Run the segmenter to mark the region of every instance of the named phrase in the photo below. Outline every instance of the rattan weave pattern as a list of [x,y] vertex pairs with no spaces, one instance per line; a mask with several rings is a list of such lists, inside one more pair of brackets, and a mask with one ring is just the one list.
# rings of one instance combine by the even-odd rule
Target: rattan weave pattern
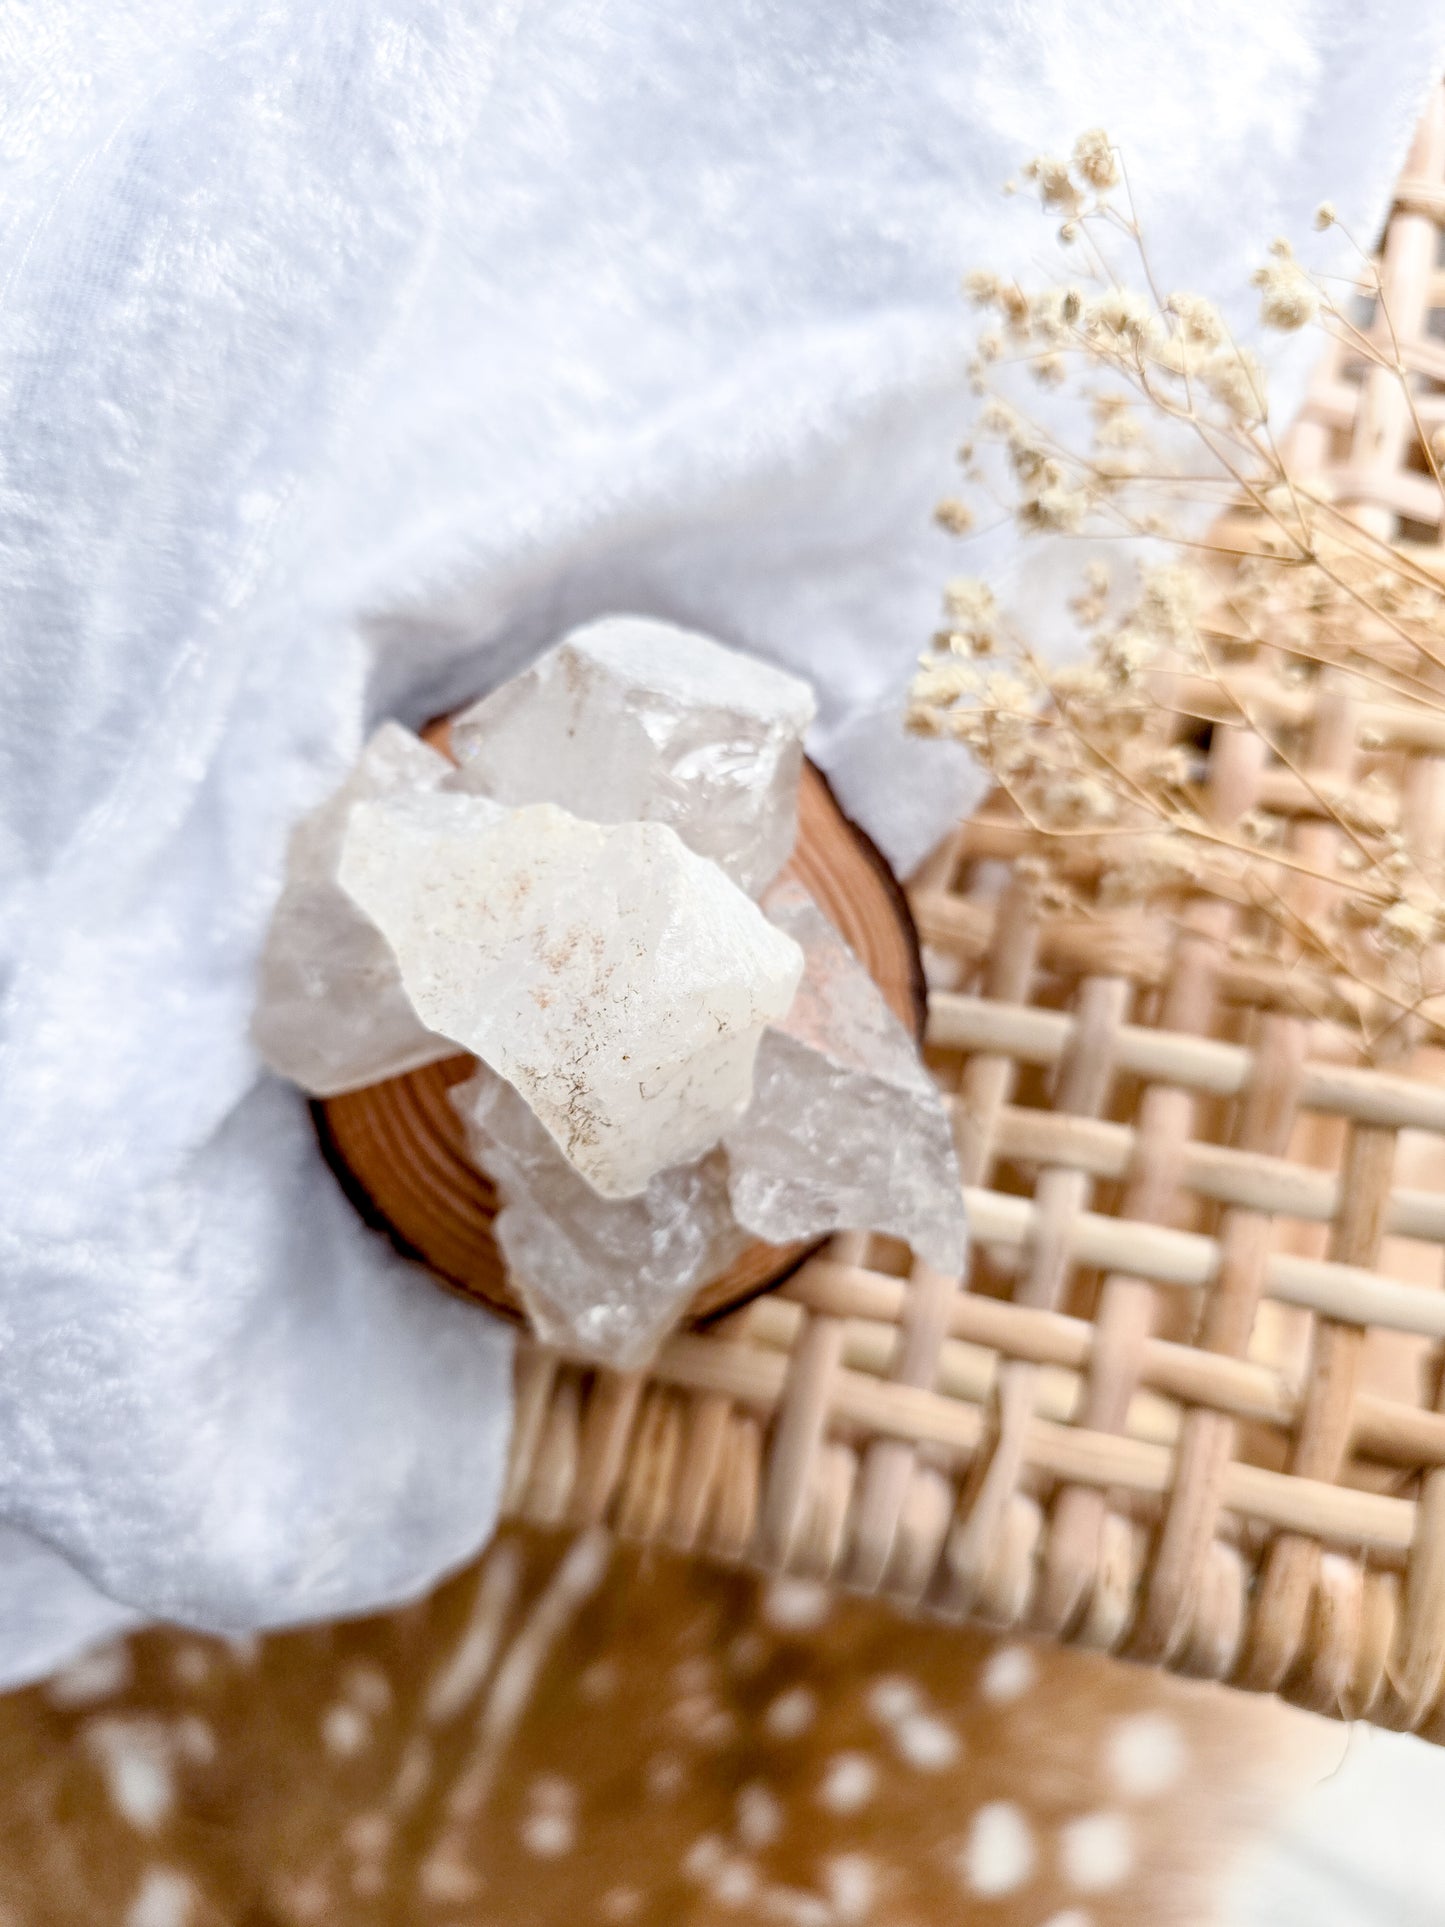
[[[622,1534],[881,1593],[913,1610],[1013,1624],[1445,1740],[1445,1062],[1400,1026],[1393,1062],[1360,1063],[1342,1027],[1300,1014],[1276,972],[1233,955],[1229,942],[1248,910],[1203,888],[1179,912],[1086,920],[1045,913],[1033,883],[1007,870],[1017,831],[996,807],[961,827],[912,883],[911,902],[932,969],[927,1046],[954,1115],[974,1241],[969,1277],[959,1286],[879,1239],[840,1237],[780,1289],[707,1329],[676,1336],[645,1377],[585,1371],[533,1344],[522,1347],[508,1509],[542,1522],[609,1520]],[[1179,727],[1204,749],[1209,807],[1223,824],[1262,804],[1288,817],[1291,850],[1327,867],[1336,830],[1315,805],[1315,778],[1337,787],[1388,766],[1407,838],[1434,849],[1445,839],[1445,730],[1438,711],[1383,704],[1328,670],[1275,704],[1286,763],[1181,686]],[[1294,436],[1294,460],[1380,535],[1439,550],[1440,490],[1418,469],[1412,421],[1388,379],[1333,355],[1320,372]],[[1389,307],[1427,428],[1445,423],[1445,271],[1445,94],[1435,99],[1413,149],[1382,253]],[[1293,907],[1309,915],[1307,876]]]

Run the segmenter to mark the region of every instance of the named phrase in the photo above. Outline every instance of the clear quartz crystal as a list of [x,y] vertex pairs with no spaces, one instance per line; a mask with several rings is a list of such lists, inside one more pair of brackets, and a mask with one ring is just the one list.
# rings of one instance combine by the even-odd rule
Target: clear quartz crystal
[[754,1061],[764,1026],[786,1012],[801,974],[802,952],[715,864],[695,854],[663,823],[593,824],[546,803],[512,810],[476,795],[450,792],[360,804],[351,813],[339,872],[343,887],[384,934],[398,958],[404,987],[425,1024],[477,1055],[517,1088],[577,1169],[604,1196],[635,1196],[659,1170],[702,1156],[751,1100]]
[[471,1155],[497,1186],[503,1205],[494,1227],[510,1276],[538,1333],[547,1342],[625,1370],[643,1365],[684,1311],[695,1289],[723,1270],[749,1242],[733,1220],[728,1199],[726,1158],[720,1150],[654,1176],[639,1197],[604,1200],[571,1165],[523,1099],[506,1081],[483,1065],[472,1079],[453,1090],[450,1097],[466,1124]]
[[690,848],[718,863],[743,889],[756,896],[781,868],[794,846],[803,736],[815,712],[814,698],[806,682],[691,631],[637,617],[611,617],[575,630],[525,671],[452,720],[451,743],[460,768],[448,784],[513,805],[549,801],[593,822],[655,821],[670,824]]
[[802,887],[785,879],[768,892],[763,905],[769,917],[804,949],[803,983],[789,1011],[767,1031],[758,1055],[753,1101],[743,1120],[726,1133],[732,1207],[741,1226],[775,1244],[810,1238],[840,1229],[875,1230],[901,1238],[922,1258],[944,1272],[961,1273],[965,1255],[965,1229],[960,1178],[949,1124],[939,1093],[910,1036],[848,946]]
[[329,1096],[366,1085],[454,1053],[455,1045],[426,1028],[402,989],[396,959],[382,934],[338,885],[337,870],[350,812],[359,801],[436,789],[451,765],[401,725],[388,721],[373,734],[349,777],[325,803],[298,824],[289,842],[284,886],[271,921],[261,960],[252,1036],[266,1063],[314,1096]]

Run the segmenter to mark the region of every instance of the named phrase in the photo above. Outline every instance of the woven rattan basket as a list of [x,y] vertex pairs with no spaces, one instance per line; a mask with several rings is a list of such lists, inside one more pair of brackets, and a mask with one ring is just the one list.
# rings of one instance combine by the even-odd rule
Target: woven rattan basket
[[[975,1243],[962,1286],[865,1237],[838,1238],[772,1295],[671,1342],[645,1377],[585,1370],[524,1341],[507,1508],[538,1523],[606,1521],[626,1536],[855,1587],[947,1619],[977,1616],[1284,1696],[1324,1712],[1445,1735],[1445,1292],[1445,1083],[1437,1057],[1418,1048],[1382,1069],[1353,1060],[1343,1033],[1284,1009],[1268,978],[1228,964],[1217,934],[1237,909],[1200,893],[1179,916],[1083,923],[1041,913],[1030,883],[998,878],[1011,850],[1008,820],[991,809],[961,828],[912,883],[911,907],[933,963],[927,1046],[953,1108]],[[1415,431],[1393,388],[1336,360],[1322,370],[1296,434],[1295,461],[1383,534],[1440,555],[1439,493],[1413,457]],[[1340,784],[1359,769],[1362,736],[1389,756],[1417,835],[1445,835],[1445,731],[1438,716],[1379,704],[1325,675],[1274,719],[1295,760]],[[1383,248],[1389,303],[1428,429],[1445,423],[1445,278],[1436,267],[1445,212],[1445,113],[1437,98],[1412,153]],[[1203,714],[1210,793],[1230,813],[1267,801],[1300,840],[1330,832],[1311,817],[1310,793],[1250,733]]]

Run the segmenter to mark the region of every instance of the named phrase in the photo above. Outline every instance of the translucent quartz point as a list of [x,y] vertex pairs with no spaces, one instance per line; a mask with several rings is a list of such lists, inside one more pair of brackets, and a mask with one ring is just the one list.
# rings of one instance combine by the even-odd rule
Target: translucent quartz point
[[635,1196],[659,1170],[702,1156],[751,1098],[754,1061],[764,1026],[787,1010],[801,974],[802,953],[716,865],[689,850],[670,827],[650,821],[600,827],[546,803],[511,810],[477,795],[445,792],[358,805],[351,814],[340,866],[341,885],[391,942],[407,993],[426,1025],[479,1056],[517,1088],[576,1168],[606,1197]]
[[524,1100],[508,1083],[484,1066],[466,1083],[453,1089],[450,1098],[465,1121],[472,1157],[496,1184],[503,1206],[493,1227],[513,1285],[523,1300],[535,1330],[545,1341],[624,1370],[645,1365],[699,1286],[725,1269],[749,1241],[733,1221],[728,1199],[726,1158],[720,1151],[653,1176],[640,1196],[605,1200],[570,1164]]
[[460,768],[449,784],[511,805],[550,801],[592,822],[654,821],[671,825],[691,849],[716,861],[743,889],[756,896],[781,868],[795,844],[803,736],[816,711],[812,691],[804,681],[691,631],[637,617],[611,617],[575,630],[522,673],[453,719],[450,742]]
[[329,1096],[366,1085],[453,1053],[455,1045],[426,1028],[403,990],[395,958],[383,935],[337,884],[337,869],[350,811],[360,801],[436,789],[451,765],[398,723],[387,722],[371,737],[351,774],[330,799],[295,827],[288,848],[285,882],[270,925],[261,960],[252,1038],[267,1064],[315,1096]]
[[949,1124],[938,1090],[918,1055],[917,1046],[847,945],[801,885],[784,880],[763,900],[767,915],[804,949],[803,983],[789,1011],[766,1032],[757,1059],[753,1101],[743,1120],[725,1134],[732,1208],[741,1226],[775,1244],[816,1237],[838,1229],[877,1230],[905,1240],[917,1255],[944,1272],[961,1273],[966,1253],[960,1178]]

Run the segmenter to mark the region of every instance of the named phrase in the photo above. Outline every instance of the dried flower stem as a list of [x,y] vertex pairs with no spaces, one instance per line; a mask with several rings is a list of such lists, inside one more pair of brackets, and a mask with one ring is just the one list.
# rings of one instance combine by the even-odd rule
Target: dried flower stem
[[[1064,214],[1061,237],[1081,275],[1033,289],[983,270],[969,276],[969,294],[989,320],[970,374],[979,401],[978,440],[1002,452],[1009,487],[1001,492],[969,443],[961,454],[969,487],[994,492],[1025,532],[1169,544],[1170,560],[1140,568],[1134,597],[1124,606],[1101,561],[1089,562],[1074,609],[1087,641],[1083,661],[1055,668],[1005,623],[987,586],[966,578],[949,585],[942,626],[913,681],[912,727],[964,741],[990,771],[1023,840],[1017,850],[1055,911],[1095,918],[1129,904],[1177,913],[1203,889],[1240,907],[1234,954],[1297,1009],[1349,1018],[1366,1050],[1396,1039],[1402,1024],[1445,1038],[1445,874],[1440,851],[1415,847],[1390,796],[1400,761],[1389,734],[1414,713],[1445,717],[1445,587],[1436,575],[1294,474],[1271,429],[1262,370],[1204,297],[1161,292],[1118,152],[1097,129],[1079,139],[1069,162],[1043,156],[1026,170],[1045,207]],[[1374,318],[1362,328],[1282,241],[1256,276],[1264,324],[1282,329],[1316,328],[1400,384],[1426,473],[1445,494],[1441,455],[1425,433],[1378,270],[1351,281],[1374,299]],[[1287,802],[1221,823],[1197,785],[1205,754],[1193,737],[1214,726],[1251,729],[1263,740]],[[1385,718],[1378,743],[1357,727],[1347,778],[1318,764],[1307,726],[1326,677],[1343,700]],[[1089,403],[1094,427],[1083,446],[1034,418],[1006,393],[1003,371],[1022,370]],[[962,494],[941,507],[939,521],[966,540],[976,521]],[[1299,813],[1331,826],[1329,857],[1290,827]],[[1109,238],[1132,251],[1143,287],[1120,279]],[[1205,458],[1203,474],[1179,458],[1182,438]],[[1198,534],[1202,512],[1227,512],[1214,533]]]

